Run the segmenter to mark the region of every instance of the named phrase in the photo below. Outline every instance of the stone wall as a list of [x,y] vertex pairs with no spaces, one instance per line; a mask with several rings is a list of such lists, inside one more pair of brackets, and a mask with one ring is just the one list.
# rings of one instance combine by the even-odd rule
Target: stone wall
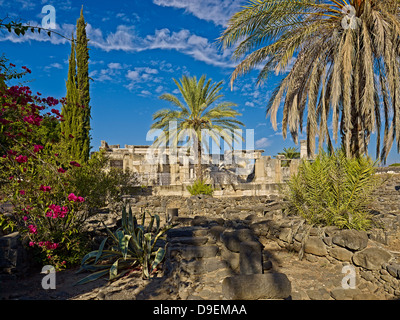
[[312,261],[318,259],[327,259],[329,262],[338,261],[355,266],[355,273],[370,283],[371,286],[380,287],[390,295],[400,296],[400,252],[389,249],[391,247],[370,239],[374,231],[339,230],[335,227],[330,227],[318,228],[305,225],[302,219],[294,217],[287,217],[280,220],[261,220],[251,225],[252,230],[259,236],[261,242],[263,242],[263,238],[276,241],[281,247],[298,253],[300,259],[306,258]]
[[0,281],[2,277],[14,277],[18,274],[21,274],[27,271],[30,267],[29,262],[28,255],[21,242],[19,233],[15,232],[10,234],[0,237]]

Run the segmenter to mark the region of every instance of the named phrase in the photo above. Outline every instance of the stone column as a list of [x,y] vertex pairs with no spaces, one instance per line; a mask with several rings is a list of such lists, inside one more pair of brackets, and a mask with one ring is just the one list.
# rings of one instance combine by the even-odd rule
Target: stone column
[[295,175],[293,174],[297,174],[299,166],[302,160],[300,159],[292,159],[290,163],[290,176]]
[[261,157],[255,160],[255,172],[254,181],[257,183],[265,183],[266,181],[265,162],[265,157]]
[[170,164],[170,179],[171,185],[179,185],[180,183],[179,165],[180,164]]
[[305,140],[301,140],[300,143],[300,158],[302,159],[306,159],[308,158],[307,151],[307,141]]
[[281,183],[282,181],[282,175],[281,162],[284,157],[283,155],[277,155],[275,161],[275,183]]

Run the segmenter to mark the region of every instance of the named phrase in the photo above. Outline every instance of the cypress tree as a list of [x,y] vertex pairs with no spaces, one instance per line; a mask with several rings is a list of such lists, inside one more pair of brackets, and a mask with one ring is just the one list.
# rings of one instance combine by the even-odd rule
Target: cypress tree
[[67,89],[66,102],[62,109],[62,113],[64,120],[61,126],[61,130],[64,134],[64,139],[68,153],[72,159],[84,164],[89,159],[90,147],[90,114],[91,110],[89,105],[90,101],[89,84],[89,57],[88,40],[86,34],[86,24],[83,15],[83,8],[82,8],[80,17],[77,21],[77,35],[76,46],[73,36],[72,38],[71,53],[69,61],[69,66],[68,77],[66,85]]
[[81,108],[79,109],[80,113],[77,125],[79,126],[79,141],[81,150],[80,151],[80,158],[82,162],[86,162],[89,158],[90,148],[90,129],[91,109],[89,103],[90,103],[89,80],[89,53],[88,44],[89,40],[86,34],[86,25],[83,14],[83,8],[82,6],[80,17],[77,22],[77,43],[76,48],[77,70],[77,85],[79,97],[78,103]]
[[75,138],[76,134],[76,128],[75,123],[78,104],[78,98],[76,66],[75,45],[74,35],[72,35],[71,52],[69,59],[69,65],[68,76],[66,84],[67,91],[66,98],[66,104],[62,108],[62,115],[64,120],[61,124],[61,131],[63,135],[67,150],[71,158],[75,160],[79,159],[76,154],[76,147],[77,149]]

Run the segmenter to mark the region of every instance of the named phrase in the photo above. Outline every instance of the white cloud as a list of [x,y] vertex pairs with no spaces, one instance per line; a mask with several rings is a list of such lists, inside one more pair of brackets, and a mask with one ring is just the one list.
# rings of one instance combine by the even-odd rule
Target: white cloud
[[119,63],[110,63],[107,65],[109,69],[122,69],[122,65]]
[[[207,64],[223,68],[234,68],[235,64],[230,59],[230,49],[222,52],[211,42],[207,38],[196,35],[185,29],[175,32],[165,28],[159,30],[155,30],[154,34],[141,37],[136,34],[134,26],[119,25],[114,32],[104,34],[102,30],[94,27],[89,23],[86,29],[89,40],[90,38],[89,46],[108,52],[113,51],[138,52],[149,50],[175,50],[183,54],[188,55],[198,61],[201,61]],[[75,26],[71,24],[58,25],[55,31],[66,36],[64,38],[54,34],[50,37],[45,32],[40,34],[28,32],[23,36],[19,37],[13,33],[8,33],[0,34],[0,41],[10,41],[15,43],[19,43],[29,41],[37,41],[50,42],[53,44],[66,44],[75,30]],[[30,25],[36,26],[39,23],[31,22]]]
[[[138,87],[137,85],[141,83],[144,83],[148,85],[146,86],[151,86],[156,83],[160,83],[162,80],[162,78],[156,76],[159,72],[158,70],[153,68],[147,67],[136,67],[132,70],[128,70],[126,74],[126,77],[129,81],[129,83],[124,86],[130,90],[132,90]],[[149,90],[144,90],[147,91]]]
[[51,63],[51,64],[44,66],[43,70],[47,72],[50,72],[51,69],[59,69],[59,70],[63,69],[63,66],[59,63]]
[[144,96],[145,97],[153,95],[152,94],[150,91],[146,90],[142,90],[139,95]]
[[258,140],[256,140],[255,145],[256,148],[265,148],[271,145],[271,141],[268,138],[264,137]]
[[63,69],[63,66],[59,63],[54,63],[50,64],[50,67],[53,68],[59,69]]
[[[13,32],[11,33],[7,32],[0,35],[0,41],[10,41],[14,43],[18,43],[34,41],[45,42],[49,42],[56,45],[60,44],[64,44],[68,42],[68,38],[71,38],[71,34],[75,31],[75,26],[71,24],[67,24],[59,25],[57,23],[55,31],[65,36],[66,38],[61,37],[55,34],[48,35],[47,32],[42,32],[39,34],[36,30],[33,34],[29,29],[24,36],[18,36]],[[40,27],[41,25],[34,21],[29,21],[26,25],[32,26],[36,26]]]
[[196,60],[204,62],[207,64],[225,68],[232,68],[236,66],[229,58],[229,51],[220,52],[219,49],[206,38],[193,34],[189,30],[184,29],[177,32],[164,28],[159,30],[155,30],[154,34],[147,35],[143,38],[136,35],[134,27],[119,25],[115,33],[110,33],[105,36],[101,30],[94,28],[88,24],[87,32],[91,45],[107,52],[116,50],[120,50],[128,52],[139,52],[147,50],[174,50],[190,56]]
[[101,82],[108,81],[119,82],[122,77],[122,74],[123,70],[129,68],[129,65],[123,64],[116,62],[112,62],[107,64],[107,68],[98,70],[94,70],[90,73],[90,77],[97,81]]
[[236,12],[240,10],[241,5],[246,2],[242,0],[201,0],[203,1],[195,0],[153,0],[153,3],[160,6],[168,7],[172,7],[180,9],[185,9],[185,12],[192,14],[198,18],[206,21],[210,21],[217,25],[225,26],[232,15]]

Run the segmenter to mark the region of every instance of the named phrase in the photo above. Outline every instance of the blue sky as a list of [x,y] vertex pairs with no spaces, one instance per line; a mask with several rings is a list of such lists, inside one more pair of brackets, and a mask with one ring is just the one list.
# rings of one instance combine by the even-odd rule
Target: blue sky
[[[295,146],[290,137],[283,141],[280,125],[275,133],[265,114],[267,102],[280,77],[273,77],[262,86],[256,87],[256,71],[240,78],[235,83],[232,91],[229,85],[230,77],[235,65],[231,58],[231,50],[222,51],[216,40],[223,31],[230,16],[245,4],[246,0],[145,0],[115,1],[93,0],[85,1],[63,0],[54,1],[48,0],[29,1],[25,0],[0,0],[0,6],[3,17],[7,14],[12,19],[18,18],[33,25],[40,25],[45,14],[41,13],[43,6],[50,4],[56,9],[56,31],[69,36],[73,32],[83,4],[90,48],[90,74],[93,80],[91,84],[92,128],[91,134],[93,150],[98,150],[101,140],[105,140],[110,144],[128,144],[149,145],[152,141],[146,141],[146,135],[152,122],[152,114],[159,109],[171,106],[158,98],[163,93],[177,93],[173,78],[179,79],[184,75],[201,77],[204,73],[215,82],[224,81],[223,100],[235,102],[242,115],[239,119],[246,125],[245,129],[254,129],[256,147],[265,150],[265,155],[275,155],[285,147]],[[27,79],[34,92],[39,91],[43,94],[60,98],[66,95],[65,81],[67,77],[70,43],[64,39],[55,35],[50,38],[42,34],[28,34],[21,38],[5,32],[0,36],[1,50],[11,62],[20,67],[27,66],[33,71]],[[393,147],[387,163],[400,162],[400,156]],[[371,155],[375,156],[375,142],[371,139]],[[278,122],[283,118],[278,116]]]

